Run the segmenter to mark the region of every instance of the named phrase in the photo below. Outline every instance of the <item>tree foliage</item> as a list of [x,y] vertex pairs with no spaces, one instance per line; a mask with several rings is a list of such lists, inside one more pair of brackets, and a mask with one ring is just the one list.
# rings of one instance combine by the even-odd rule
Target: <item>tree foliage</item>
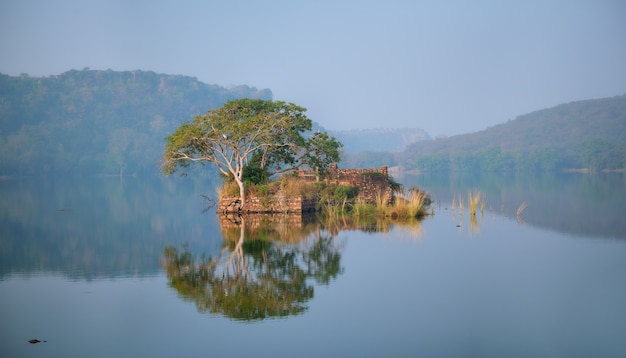
[[253,167],[268,176],[304,167],[324,171],[331,163],[339,160],[339,149],[342,145],[336,139],[323,132],[310,133],[312,121],[304,115],[305,108],[287,102],[250,99],[231,100],[221,107],[209,111],[205,114],[194,117],[193,121],[184,123],[172,134],[168,136],[163,157],[163,173],[169,174],[188,167],[192,162],[213,163],[225,177],[233,178],[239,186],[241,202],[245,204],[244,173],[247,167]]

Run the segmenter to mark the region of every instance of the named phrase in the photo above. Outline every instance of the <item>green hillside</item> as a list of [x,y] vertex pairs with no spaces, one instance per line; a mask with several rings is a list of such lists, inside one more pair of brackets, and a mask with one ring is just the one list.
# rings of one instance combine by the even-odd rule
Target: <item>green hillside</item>
[[583,168],[594,170],[611,169],[623,169],[626,162],[626,95],[609,98],[578,101],[526,114],[515,119],[479,132],[440,139],[416,142],[398,156],[398,163],[406,169],[417,169],[421,171],[454,171],[477,170],[502,171],[523,171]]
[[158,162],[163,150],[164,138],[183,122],[212,108],[219,107],[228,100],[246,97],[250,98],[273,99],[269,89],[260,90],[246,86],[227,88],[203,83],[192,77],[160,74],[144,71],[98,71],[85,69],[81,71],[72,70],[56,76],[38,77],[0,75],[0,175],[55,175],[134,174],[159,172]]

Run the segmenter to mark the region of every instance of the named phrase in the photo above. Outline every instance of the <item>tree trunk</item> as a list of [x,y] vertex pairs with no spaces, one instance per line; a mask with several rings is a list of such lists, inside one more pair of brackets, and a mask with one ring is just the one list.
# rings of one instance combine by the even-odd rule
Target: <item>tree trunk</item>
[[243,181],[240,178],[236,177],[235,177],[235,179],[239,187],[240,196],[239,194],[240,200],[240,211],[242,211],[245,205],[246,201],[245,202],[246,197],[245,196],[245,189]]

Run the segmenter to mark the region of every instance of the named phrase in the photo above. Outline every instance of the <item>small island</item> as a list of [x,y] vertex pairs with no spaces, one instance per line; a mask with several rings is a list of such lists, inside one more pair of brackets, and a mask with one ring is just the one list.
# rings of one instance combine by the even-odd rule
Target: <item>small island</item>
[[185,122],[167,139],[163,160],[163,172],[167,175],[186,168],[193,162],[213,163],[221,173],[224,181],[218,201],[218,212],[223,214],[264,213],[292,213],[323,212],[329,215],[351,212],[355,216],[368,215],[398,217],[416,217],[425,215],[425,208],[430,202],[428,196],[416,187],[406,191],[389,176],[387,165],[377,169],[340,169],[337,164],[342,144],[326,132],[312,131],[312,121],[304,115],[306,109],[291,103],[253,99],[240,99],[227,102],[224,106],[209,111],[205,114],[196,116],[192,122]]

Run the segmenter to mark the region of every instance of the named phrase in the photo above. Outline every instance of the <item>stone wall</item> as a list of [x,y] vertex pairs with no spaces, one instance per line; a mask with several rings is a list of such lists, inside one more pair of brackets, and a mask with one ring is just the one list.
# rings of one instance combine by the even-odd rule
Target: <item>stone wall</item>
[[[367,169],[340,169],[336,163],[332,163],[327,171],[326,180],[341,183],[340,185],[350,185],[349,183],[359,179],[357,178],[363,175],[380,174],[385,177],[388,177],[388,166],[383,166],[379,169],[365,168]],[[308,181],[317,181],[317,176],[315,172],[311,170],[297,170],[297,175],[301,178]]]
[[[384,166],[379,169],[341,169],[335,164],[331,164],[324,179],[324,181],[330,184],[353,186],[359,187],[359,192],[358,199],[368,203],[375,204],[380,198],[388,203],[392,203],[394,199],[393,192],[388,175],[388,167]],[[302,170],[297,172],[297,175],[304,180],[311,181],[317,180],[316,174],[310,170]]]
[[[299,196],[287,196],[279,192],[277,195],[264,197],[250,196],[246,197],[246,206],[242,213],[299,213],[314,212],[316,209],[317,199],[311,198],[306,198]],[[218,211],[223,213],[240,211],[240,204],[239,197],[230,197],[224,196],[220,198],[218,205]]]

